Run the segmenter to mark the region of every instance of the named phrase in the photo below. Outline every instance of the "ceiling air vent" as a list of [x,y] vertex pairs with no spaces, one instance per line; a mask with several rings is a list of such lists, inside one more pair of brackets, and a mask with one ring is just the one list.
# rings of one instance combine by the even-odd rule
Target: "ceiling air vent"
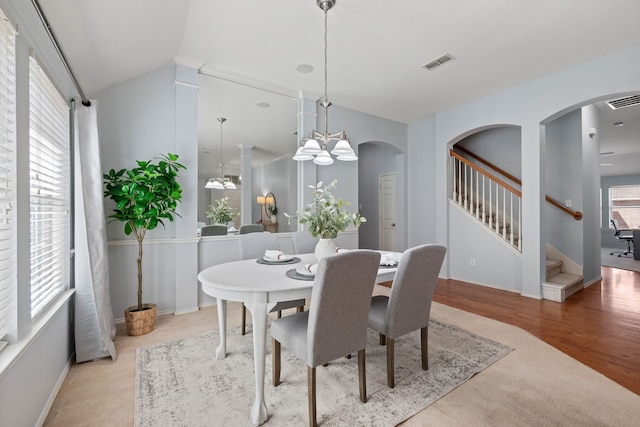
[[455,57],[450,54],[447,53],[428,63],[422,66],[422,68],[424,68],[430,71],[451,60],[455,59]]
[[635,95],[608,101],[606,103],[609,107],[615,110],[616,109],[640,105],[640,95]]

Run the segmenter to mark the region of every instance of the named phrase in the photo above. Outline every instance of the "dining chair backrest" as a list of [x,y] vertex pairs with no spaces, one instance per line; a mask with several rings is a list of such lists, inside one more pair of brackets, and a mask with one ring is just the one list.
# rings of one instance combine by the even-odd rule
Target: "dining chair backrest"
[[278,250],[279,248],[277,237],[271,233],[266,233],[252,233],[239,235],[238,240],[241,259],[249,259],[260,258],[264,256],[266,250]]
[[244,225],[241,225],[239,229],[239,234],[247,234],[252,233],[263,232],[264,230],[264,226],[260,224],[248,224]]
[[201,236],[226,235],[227,233],[227,226],[225,225],[206,225],[201,228]]
[[306,352],[308,366],[314,367],[366,348],[368,311],[380,261],[380,253],[369,250],[355,250],[338,255],[322,258],[317,268],[310,302]]
[[318,240],[312,236],[309,232],[305,230],[306,231],[297,231],[292,233],[293,253],[296,254],[313,253]]
[[395,338],[429,325],[431,304],[438,277],[446,251],[445,246],[430,244],[410,248],[405,251],[400,260],[392,285],[387,308],[387,333],[389,337]]

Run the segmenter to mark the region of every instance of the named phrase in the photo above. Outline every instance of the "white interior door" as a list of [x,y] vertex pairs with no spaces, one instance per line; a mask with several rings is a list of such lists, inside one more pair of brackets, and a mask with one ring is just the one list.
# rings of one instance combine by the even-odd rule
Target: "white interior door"
[[379,176],[379,250],[396,251],[396,173],[384,174]]

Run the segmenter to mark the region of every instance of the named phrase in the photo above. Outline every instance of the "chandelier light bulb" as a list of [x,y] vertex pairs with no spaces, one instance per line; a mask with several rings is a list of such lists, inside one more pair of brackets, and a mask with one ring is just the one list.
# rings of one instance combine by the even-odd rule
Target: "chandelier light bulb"
[[299,147],[296,152],[293,158],[293,160],[302,161],[311,160],[315,157],[311,154],[307,154],[303,152],[304,148],[305,147]]
[[322,150],[320,154],[316,155],[316,156],[313,161],[315,164],[324,166],[333,164],[334,160],[333,159],[326,150]]

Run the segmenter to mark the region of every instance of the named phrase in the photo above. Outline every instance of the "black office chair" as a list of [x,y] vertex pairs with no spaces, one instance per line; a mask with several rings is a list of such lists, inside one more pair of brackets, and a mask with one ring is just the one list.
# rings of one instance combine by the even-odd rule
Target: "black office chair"
[[627,250],[623,252],[615,251],[610,253],[610,255],[618,254],[616,255],[620,258],[623,255],[633,255],[633,251],[631,246],[633,241],[633,233],[631,229],[620,229],[617,219],[611,219],[611,223],[615,231],[614,235],[616,239],[621,240],[625,240],[627,243]]

